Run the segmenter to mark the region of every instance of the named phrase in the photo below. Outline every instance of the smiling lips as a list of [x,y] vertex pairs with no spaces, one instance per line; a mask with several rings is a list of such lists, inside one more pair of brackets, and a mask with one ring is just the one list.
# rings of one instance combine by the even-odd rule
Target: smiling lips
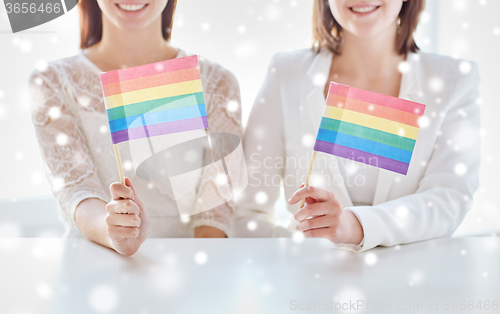
[[361,5],[359,6],[353,6],[349,8],[349,9],[355,13],[361,13],[361,14],[373,12],[381,6],[371,5]]
[[136,4],[120,3],[115,4],[121,9],[127,11],[138,11],[146,7],[149,4]]

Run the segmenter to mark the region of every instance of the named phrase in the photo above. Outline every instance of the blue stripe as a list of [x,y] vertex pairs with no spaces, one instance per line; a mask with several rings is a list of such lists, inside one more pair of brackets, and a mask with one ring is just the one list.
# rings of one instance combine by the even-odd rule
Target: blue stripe
[[131,128],[144,126],[142,116],[144,117],[145,125],[150,125],[188,119],[206,116],[205,104],[199,104],[201,105],[196,105],[171,109],[146,113],[144,115],[137,115],[109,121],[110,131],[112,133],[124,130]]
[[317,140],[333,143],[344,146],[392,159],[406,163],[410,163],[412,152],[384,144],[368,140],[358,137],[319,128]]

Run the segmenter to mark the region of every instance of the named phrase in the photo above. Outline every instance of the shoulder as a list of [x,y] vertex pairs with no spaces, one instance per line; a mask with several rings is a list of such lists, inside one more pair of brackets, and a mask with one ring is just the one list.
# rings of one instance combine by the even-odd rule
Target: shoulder
[[35,86],[45,84],[53,87],[56,85],[60,85],[62,77],[65,77],[65,74],[69,74],[76,69],[80,68],[80,69],[84,66],[82,58],[79,54],[75,54],[75,55],[68,57],[51,61],[41,65],[31,71],[29,78],[29,86]]
[[431,53],[420,52],[413,55],[414,58],[418,64],[421,75],[422,84],[428,85],[430,81],[437,78],[443,81],[444,85],[449,85],[452,96],[456,99],[462,97],[471,91],[476,91],[480,82],[479,68],[476,62],[469,60]]
[[328,54],[328,53],[322,50],[322,51],[317,52],[310,48],[301,49],[281,52],[274,54],[270,60],[269,65],[270,68],[274,68],[281,73],[286,72],[293,70],[296,71],[297,69],[306,71],[318,55],[322,56]]
[[413,55],[413,57],[419,64],[424,74],[429,75],[433,74],[441,77],[444,79],[449,79],[454,80],[458,78],[471,78],[475,76],[478,76],[479,72],[478,66],[476,62],[464,59],[454,58],[449,56],[432,53],[423,52],[419,52]]
[[[220,84],[225,84],[232,88],[239,88],[239,84],[236,76],[229,70],[223,66],[216,62],[206,58],[200,55],[197,55],[198,59],[198,63],[200,68],[200,74],[202,77],[204,85],[204,89],[208,89],[217,88]],[[195,55],[194,53],[185,52],[183,53],[187,56]]]

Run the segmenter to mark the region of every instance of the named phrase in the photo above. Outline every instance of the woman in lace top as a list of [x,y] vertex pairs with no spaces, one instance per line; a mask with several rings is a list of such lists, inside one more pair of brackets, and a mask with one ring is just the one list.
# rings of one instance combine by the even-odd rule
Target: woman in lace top
[[[172,47],[169,42],[173,16],[176,0],[164,0],[135,5],[118,5],[106,0],[88,0],[79,2],[81,26],[81,49],[75,56],[51,62],[45,71],[33,70],[29,82],[32,99],[32,117],[50,185],[60,205],[60,214],[67,227],[66,236],[84,237],[126,255],[134,254],[147,237],[223,237],[227,235],[234,206],[231,201],[212,209],[181,220],[169,182],[144,180],[136,176],[130,161],[130,156],[122,153],[122,161],[127,178],[126,185],[118,184],[118,175],[98,73],[187,56],[185,51]],[[208,118],[211,132],[241,134],[241,111],[239,85],[234,75],[219,65],[200,57],[199,62]],[[203,170],[196,191],[196,198],[203,199],[216,197],[231,199],[216,185],[215,174]]]

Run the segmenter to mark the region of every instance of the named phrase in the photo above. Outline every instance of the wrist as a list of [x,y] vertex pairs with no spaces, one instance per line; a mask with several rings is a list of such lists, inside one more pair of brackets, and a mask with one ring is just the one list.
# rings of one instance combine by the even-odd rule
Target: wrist
[[345,234],[347,234],[347,236],[344,243],[357,245],[363,240],[364,236],[364,234],[362,226],[356,215],[351,211],[350,210],[346,210],[346,214],[348,215],[348,222],[347,226],[348,230]]

